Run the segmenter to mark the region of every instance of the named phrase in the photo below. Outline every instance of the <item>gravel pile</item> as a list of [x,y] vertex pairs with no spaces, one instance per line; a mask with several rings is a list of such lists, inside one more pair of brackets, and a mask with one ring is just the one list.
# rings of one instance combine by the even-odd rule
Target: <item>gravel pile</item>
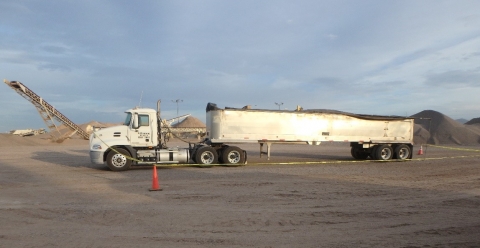
[[417,144],[424,144],[428,142],[430,144],[445,144],[468,145],[476,145],[480,144],[480,128],[472,127],[469,125],[461,123],[439,112],[432,110],[425,110],[411,116],[415,118],[414,142]]

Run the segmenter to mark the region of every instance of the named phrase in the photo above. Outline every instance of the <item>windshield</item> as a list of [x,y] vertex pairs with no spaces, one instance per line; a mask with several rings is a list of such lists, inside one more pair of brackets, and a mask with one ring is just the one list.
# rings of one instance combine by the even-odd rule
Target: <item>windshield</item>
[[124,123],[122,124],[128,126],[129,126],[131,121],[132,114],[129,112],[128,112]]

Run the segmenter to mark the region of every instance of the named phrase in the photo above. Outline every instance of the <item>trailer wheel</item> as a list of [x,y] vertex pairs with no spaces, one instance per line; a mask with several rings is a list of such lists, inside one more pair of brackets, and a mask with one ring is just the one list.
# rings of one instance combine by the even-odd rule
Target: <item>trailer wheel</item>
[[195,154],[195,159],[196,163],[200,164],[211,165],[218,163],[218,155],[215,149],[209,146],[205,146],[198,148],[198,149]]
[[375,158],[378,160],[388,160],[392,159],[393,155],[393,150],[391,146],[387,145],[381,145],[375,149]]
[[397,159],[402,160],[408,159],[411,158],[412,153],[411,149],[408,145],[402,144],[400,145],[398,145],[395,149],[395,155]]
[[243,164],[245,161],[244,151],[238,147],[234,146],[229,146],[224,149],[223,149],[221,157],[222,162],[228,165],[236,165]]
[[130,169],[131,164],[132,162],[127,157],[131,155],[125,149],[119,148],[115,148],[116,151],[112,150],[108,153],[106,163],[107,161],[107,166],[113,171],[124,171]]
[[353,146],[351,148],[351,153],[352,157],[356,159],[360,159],[362,160],[366,159],[369,155],[370,154],[366,153],[357,147]]

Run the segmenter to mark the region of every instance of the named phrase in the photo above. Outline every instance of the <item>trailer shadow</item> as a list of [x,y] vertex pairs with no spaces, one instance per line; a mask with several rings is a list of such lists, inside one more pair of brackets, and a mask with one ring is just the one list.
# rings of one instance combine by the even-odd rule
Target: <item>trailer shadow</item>
[[270,153],[270,160],[267,160],[266,148],[263,150],[264,154],[260,154],[260,148],[256,145],[250,145],[243,147],[247,152],[249,162],[300,162],[311,161],[334,160],[354,160],[350,153],[350,148],[348,144],[340,143],[335,144],[329,144],[317,146],[278,144],[273,144]]
[[[283,161],[288,160],[292,160],[292,162],[299,160],[315,160],[313,161],[322,160],[352,160],[354,159],[350,156],[339,155],[327,154],[314,154],[308,153],[288,152],[280,152],[276,153],[271,153],[271,154],[270,160],[281,160]],[[262,155],[262,158],[258,158],[261,159],[266,159],[266,155]]]

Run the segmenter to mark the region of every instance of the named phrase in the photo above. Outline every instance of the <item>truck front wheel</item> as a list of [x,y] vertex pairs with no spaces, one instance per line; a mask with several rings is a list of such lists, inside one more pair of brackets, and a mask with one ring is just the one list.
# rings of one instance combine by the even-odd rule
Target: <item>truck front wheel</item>
[[127,157],[131,155],[124,149],[120,148],[116,148],[115,151],[113,150],[110,151],[107,156],[107,166],[113,171],[124,171],[130,169],[131,163],[131,159],[130,161]]
[[217,164],[218,162],[218,155],[215,149],[209,146],[205,146],[198,148],[198,149],[195,154],[195,162],[199,164],[203,164],[208,165]]

